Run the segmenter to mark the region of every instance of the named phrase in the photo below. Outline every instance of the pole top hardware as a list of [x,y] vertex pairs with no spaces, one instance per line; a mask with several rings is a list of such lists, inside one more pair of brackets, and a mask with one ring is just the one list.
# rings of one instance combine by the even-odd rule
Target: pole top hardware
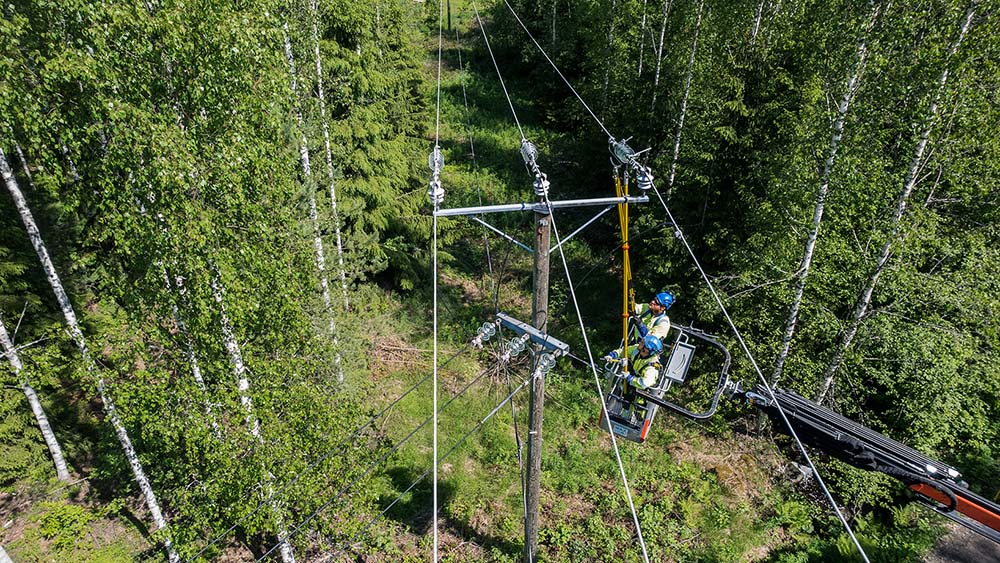
[[532,342],[553,353],[556,357],[568,354],[570,350],[569,345],[549,335],[544,334],[534,327],[516,319],[502,312],[497,313],[497,320],[502,327],[521,335],[527,335]]
[[509,204],[463,208],[441,209],[437,210],[433,213],[439,217],[444,216],[479,215],[489,213],[521,211],[531,211],[548,215],[550,209],[557,209],[596,206],[603,206],[627,203],[647,203],[649,200],[648,196],[630,196],[572,200],[559,200],[555,201]]
[[441,183],[440,176],[440,172],[444,165],[444,158],[439,146],[435,145],[434,149],[428,158],[428,164],[432,174],[427,193],[431,202],[436,208],[443,202],[444,196],[444,190]]
[[522,139],[520,150],[523,159],[530,172],[534,175],[535,179],[533,183],[533,187],[535,194],[541,198],[547,198],[550,184],[545,173],[541,171],[537,163],[538,152],[536,146],[526,139]]
[[612,155],[612,161],[615,166],[627,165],[634,172],[638,189],[643,192],[653,188],[653,176],[650,168],[642,165],[638,162],[637,157],[643,153],[649,150],[648,148],[638,152],[634,151],[626,142],[632,138],[619,141],[612,138],[609,141],[609,149]]

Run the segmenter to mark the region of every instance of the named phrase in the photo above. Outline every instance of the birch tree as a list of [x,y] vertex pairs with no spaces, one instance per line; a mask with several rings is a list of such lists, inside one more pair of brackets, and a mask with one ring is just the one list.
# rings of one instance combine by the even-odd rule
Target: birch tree
[[701,26],[704,4],[704,0],[700,0],[699,4],[691,50],[689,55],[685,79],[685,86],[682,98],[674,144],[669,177],[665,194],[665,198],[669,200],[672,190],[674,182],[681,143],[682,134],[690,91],[695,57],[697,49],[698,36]]
[[[252,399],[249,392],[250,384],[245,363],[224,303],[224,291],[220,278],[219,272],[213,267],[213,276],[211,284],[213,296],[219,308],[220,324],[224,346],[230,358],[234,375],[237,380],[237,388],[240,402],[243,407],[245,419],[248,430],[255,442],[263,447],[263,441],[260,429],[260,422],[255,413]],[[295,557],[292,547],[288,540],[288,533],[284,526],[280,507],[274,498],[273,475],[265,468],[267,484],[263,490],[270,502],[278,529],[278,538],[282,560],[286,563],[295,563]]]
[[[319,15],[317,5],[317,0],[310,0],[313,47],[317,80],[317,91],[324,142],[332,214],[334,225],[338,264],[345,310],[350,309],[347,288],[346,272],[344,262],[340,220],[337,206],[336,181],[330,139],[329,126],[327,122],[324,84],[318,27]],[[336,332],[335,321],[331,310],[330,330],[336,341]],[[339,360],[339,354],[336,359],[338,372],[340,371]]]
[[50,425],[43,407],[35,390],[29,382],[26,376],[22,375],[23,367],[19,354],[1,318],[0,319],[0,344],[15,376],[18,381],[18,385],[24,394],[34,415],[45,442],[48,448],[57,472],[57,476],[60,481],[69,482],[70,476],[62,449]]
[[755,45],[761,24],[766,4],[766,0],[760,0],[757,6],[754,19],[751,30],[750,39],[751,46]]
[[828,393],[863,320],[867,313],[875,286],[889,262],[893,247],[900,235],[904,215],[911,195],[919,179],[918,172],[923,163],[930,135],[938,116],[940,99],[945,91],[950,71],[950,65],[971,25],[978,4],[973,0],[968,7],[959,28],[958,35],[949,48],[945,61],[944,68],[939,77],[930,104],[924,117],[919,138],[903,180],[890,223],[888,236],[877,257],[874,265],[863,285],[857,298],[847,325],[840,337],[831,360],[823,375],[815,397],[816,402],[821,403],[827,398]]
[[605,71],[602,95],[602,107],[606,107],[612,66],[611,62],[614,51],[615,18],[616,14],[616,0],[612,0],[608,19],[609,20],[607,37],[605,61]]
[[[171,307],[173,318],[179,332],[184,340],[185,354],[197,387],[201,394],[204,407],[213,435],[218,440],[222,440],[222,433],[213,411],[207,387],[203,377],[192,337],[181,315],[177,301],[171,301]],[[166,290],[170,293],[176,293],[178,299],[185,299],[187,292],[183,277],[176,275],[173,280],[161,263]]]
[[659,37],[659,41],[656,50],[656,65],[655,69],[652,100],[650,110],[651,112],[655,111],[662,65],[663,61],[663,53],[666,31],[673,0],[664,0],[663,6],[661,26]]
[[837,107],[837,114],[833,124],[830,141],[823,167],[820,173],[819,183],[814,202],[812,222],[799,265],[795,273],[795,285],[792,301],[786,321],[780,349],[770,380],[772,388],[778,383],[791,346],[799,316],[800,309],[819,233],[830,183],[830,178],[843,135],[845,123],[849,107],[858,88],[860,79],[865,67],[868,55],[867,37],[878,15],[878,10],[876,9],[864,34],[858,42],[854,69],[845,86],[844,95]]
[[[337,340],[335,318],[333,313],[325,262],[324,249],[318,217],[313,178],[310,162],[308,141],[305,133],[304,120],[298,100],[298,92],[297,75],[288,24],[286,20],[283,24],[285,54],[289,70],[292,92],[298,124],[300,130],[299,153],[304,182],[308,193],[309,220],[313,230],[313,243],[315,251],[315,265],[319,274],[322,300],[324,305],[324,310],[329,317],[329,327],[336,348]],[[340,363],[340,355],[338,350],[335,360],[338,381],[343,382],[343,373]]]
[[19,187],[4,153],[0,148],[0,171],[26,229],[29,238],[38,256],[47,279],[56,297],[71,336],[79,350],[87,373],[96,379],[98,390],[108,418],[114,428],[116,435],[130,465],[136,482],[142,493],[155,525],[155,530],[162,534],[163,543],[171,563],[179,562],[180,558],[173,546],[166,521],[154,492],[125,427],[118,416],[115,405],[107,391],[103,377],[88,349],[86,340],[80,328],[72,305],[50,258],[34,219]]
[[647,19],[646,6],[647,0],[643,0],[641,7],[642,16],[641,20],[639,33],[640,41],[638,58],[639,58],[637,75],[637,79],[641,78],[643,67],[646,30]]

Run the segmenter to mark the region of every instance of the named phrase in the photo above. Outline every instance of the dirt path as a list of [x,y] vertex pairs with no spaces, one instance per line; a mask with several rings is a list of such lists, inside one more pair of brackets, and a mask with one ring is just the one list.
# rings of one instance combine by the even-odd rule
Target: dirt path
[[924,558],[921,563],[1000,563],[1000,545],[989,540],[957,524],[949,524],[951,531],[938,542],[933,551]]

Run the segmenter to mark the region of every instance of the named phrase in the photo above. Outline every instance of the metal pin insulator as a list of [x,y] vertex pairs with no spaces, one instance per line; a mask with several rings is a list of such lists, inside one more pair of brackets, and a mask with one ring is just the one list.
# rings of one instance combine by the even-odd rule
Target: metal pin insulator
[[635,164],[636,172],[636,182],[639,190],[644,192],[653,188],[653,176],[649,168]]
[[540,197],[547,197],[550,185],[548,180],[546,174],[539,172],[533,184],[533,188],[536,195]]
[[427,193],[430,200],[435,206],[440,205],[443,201],[445,193],[439,178],[435,175],[430,182]]

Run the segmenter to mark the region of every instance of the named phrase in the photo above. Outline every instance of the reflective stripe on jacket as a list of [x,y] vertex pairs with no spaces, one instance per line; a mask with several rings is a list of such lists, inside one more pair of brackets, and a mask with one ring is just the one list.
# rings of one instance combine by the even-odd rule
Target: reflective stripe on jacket
[[665,339],[669,333],[670,325],[670,320],[665,311],[659,315],[653,316],[648,304],[637,304],[635,308],[636,314],[642,319],[642,323],[639,327],[640,336],[644,337],[648,334],[652,334],[657,337],[666,345]]

